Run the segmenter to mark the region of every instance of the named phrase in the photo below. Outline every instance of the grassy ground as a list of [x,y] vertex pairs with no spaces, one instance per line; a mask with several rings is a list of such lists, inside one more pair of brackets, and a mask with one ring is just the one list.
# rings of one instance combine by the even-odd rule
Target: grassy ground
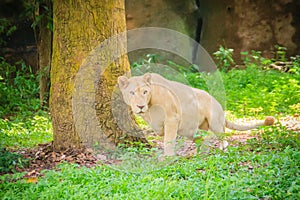
[[[156,166],[147,164],[144,160],[136,160],[135,166],[138,170],[134,171],[121,164],[115,165],[101,165],[91,168],[82,167],[72,164],[60,164],[56,170],[46,170],[42,172],[43,176],[35,178],[24,178],[24,173],[5,174],[0,176],[0,199],[292,199],[300,199],[300,153],[299,148],[300,144],[299,131],[293,130],[277,122],[276,126],[258,129],[251,132],[255,137],[244,143],[237,143],[230,145],[227,151],[220,151],[216,149],[212,149],[209,154],[201,154],[187,158],[179,157],[167,165],[157,168]],[[232,70],[222,75],[226,91],[227,107],[232,117],[256,117],[261,118],[266,115],[275,115],[278,119],[282,116],[295,116],[299,113],[300,85],[299,76],[275,71],[263,71],[256,68],[249,68],[245,70]],[[52,140],[52,131],[48,114],[42,113],[15,117],[0,120],[1,148],[32,147],[41,142],[47,142]],[[2,152],[0,157],[7,158],[2,160],[2,171],[6,159],[11,161],[7,167],[24,163],[20,157]],[[192,85],[197,86],[197,75],[191,73],[188,77]],[[130,153],[138,154],[146,151],[139,149],[135,150]]]
[[59,166],[58,171],[50,171],[44,172],[44,177],[38,179],[36,183],[31,183],[23,179],[21,174],[10,175],[1,177],[1,197],[4,199],[299,199],[299,186],[300,182],[299,177],[299,165],[300,153],[294,149],[289,147],[285,147],[280,150],[260,148],[259,151],[236,147],[230,147],[227,152],[213,152],[209,155],[201,158],[195,157],[188,159],[180,159],[176,162],[163,168],[163,169],[155,171],[150,170],[145,173],[126,173],[122,171],[115,170],[108,166],[101,166],[90,169],[84,167],[78,168],[74,165],[67,164]]

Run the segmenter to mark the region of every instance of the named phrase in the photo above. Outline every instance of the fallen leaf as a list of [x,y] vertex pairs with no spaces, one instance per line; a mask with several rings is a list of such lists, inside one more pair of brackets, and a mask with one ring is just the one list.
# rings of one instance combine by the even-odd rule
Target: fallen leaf
[[35,177],[31,177],[26,179],[26,183],[37,183],[38,181],[39,180]]

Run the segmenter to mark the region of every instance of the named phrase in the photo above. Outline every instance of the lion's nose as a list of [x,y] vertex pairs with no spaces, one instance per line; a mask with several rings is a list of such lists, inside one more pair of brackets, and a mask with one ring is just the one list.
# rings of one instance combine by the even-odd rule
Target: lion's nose
[[138,105],[136,106],[142,110],[145,106],[142,106]]

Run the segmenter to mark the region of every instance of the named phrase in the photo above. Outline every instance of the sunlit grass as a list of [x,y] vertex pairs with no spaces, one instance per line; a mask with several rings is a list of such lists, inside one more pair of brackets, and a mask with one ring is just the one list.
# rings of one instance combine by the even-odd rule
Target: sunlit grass
[[0,135],[1,139],[0,146],[5,147],[13,148],[26,147],[35,147],[37,144],[49,142],[53,140],[52,125],[49,117],[46,113],[42,115],[27,116],[24,120],[24,118],[16,118],[12,120],[4,119],[0,119]]
[[280,150],[274,149],[262,148],[258,151],[249,151],[251,144],[245,146],[237,147],[231,147],[225,152],[214,150],[211,151],[210,155],[203,156],[199,155],[188,159],[182,158],[158,170],[152,170],[151,166],[143,163],[136,164],[145,167],[142,171],[131,173],[129,168],[127,171],[116,169],[112,166],[100,166],[93,168],[87,168],[83,167],[79,168],[75,165],[65,164],[60,166],[58,171],[52,171],[44,172],[44,177],[38,179],[36,184],[28,183],[23,179],[19,177],[14,179],[9,176],[2,176],[0,187],[1,191],[0,197],[6,199],[97,199],[298,199],[300,187],[299,171],[300,153],[293,148],[287,146]]

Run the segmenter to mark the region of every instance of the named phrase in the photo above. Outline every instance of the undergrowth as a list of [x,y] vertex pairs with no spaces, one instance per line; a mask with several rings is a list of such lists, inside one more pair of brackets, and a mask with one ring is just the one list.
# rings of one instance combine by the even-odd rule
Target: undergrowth
[[266,148],[262,148],[258,151],[254,148],[251,152],[246,148],[252,148],[251,144],[234,147],[229,147],[226,152],[221,152],[213,149],[208,156],[196,156],[189,159],[181,158],[175,162],[160,169],[154,171],[145,164],[141,162],[136,164],[144,167],[145,173],[132,173],[124,171],[119,171],[110,166],[100,166],[92,168],[81,167],[79,169],[77,165],[64,164],[59,166],[56,171],[43,171],[44,176],[38,179],[36,183],[32,183],[26,179],[22,179],[22,174],[16,174],[13,176],[5,175],[0,177],[1,184],[0,186],[1,192],[0,197],[4,199],[299,199],[300,184],[299,173],[300,152],[290,146],[286,146],[280,150]]
[[274,70],[267,70],[269,71],[261,70],[255,66],[250,66],[243,70],[238,70],[234,69],[223,75],[223,79],[226,91],[227,108],[225,109],[232,111],[237,117],[263,115],[292,115],[300,112],[299,102],[300,96],[300,78],[298,75],[279,72]]
[[52,127],[51,122],[47,114],[43,113],[39,115],[38,114],[32,117],[28,116],[26,119],[22,118],[15,118],[12,120],[4,119],[0,119],[0,131],[1,137],[0,146],[5,147],[14,148],[23,147],[27,148],[30,147],[34,147],[38,144],[45,143],[52,141],[53,137],[52,136]]
[[40,110],[39,93],[39,80],[37,75],[33,73],[30,66],[26,66],[23,62],[18,62],[14,65],[8,64],[4,58],[0,57],[0,118],[7,118],[18,115],[18,116],[29,115],[39,110]]
[[[149,151],[141,146],[128,148],[128,156],[132,158],[132,163],[102,165],[92,168],[80,167],[74,164],[60,164],[56,170],[46,170],[42,172],[43,176],[38,178],[34,181],[23,177],[24,173],[7,174],[0,176],[0,199],[292,199],[300,199],[300,151],[299,132],[292,131],[278,123],[271,127],[264,127],[252,132],[255,137],[244,143],[230,145],[226,152],[213,149],[207,154],[200,154],[188,158],[180,157],[158,167],[159,161],[147,162]],[[299,114],[300,84],[298,73],[285,73],[261,67],[257,65],[250,65],[244,70],[234,69],[221,73],[226,93],[226,109],[236,117],[262,117],[266,115],[274,115],[281,116]],[[38,113],[29,108],[31,114],[25,114],[17,109],[12,117],[0,119],[1,143],[1,157],[6,161],[1,162],[1,172],[26,163],[17,155],[8,153],[5,147],[31,147],[39,143],[46,142],[52,140],[50,120],[46,112]],[[173,63],[169,63],[173,69],[180,71],[181,75],[178,79],[184,78],[192,86],[203,89],[208,90],[206,82],[208,74],[200,73],[195,73],[195,66],[191,66],[188,70]],[[29,100],[22,100],[20,107]],[[6,109],[2,107],[2,113],[7,113]],[[7,88],[8,83],[0,82]],[[136,159],[143,155],[145,159]],[[12,91],[18,92],[16,88]],[[10,107],[15,108],[11,103]],[[143,123],[139,118],[138,122]]]
[[41,143],[46,143],[53,140],[52,131],[52,127],[49,115],[47,112],[47,108],[40,108],[39,91],[39,83],[38,76],[32,72],[31,67],[19,62],[14,65],[7,63],[4,58],[0,58],[0,173],[2,173],[14,171],[15,167],[21,168],[28,164],[28,160],[19,155],[20,154],[10,152],[11,149],[28,148],[32,148]]
[[48,142],[52,140],[52,129],[50,119],[46,109],[40,107],[39,92],[39,80],[38,75],[33,73],[30,66],[27,66],[21,62],[12,65],[6,62],[5,59],[0,57],[0,124],[0,137],[1,135],[0,147],[18,148],[19,147],[33,147],[40,143]]
[[0,174],[4,173],[15,172],[16,167],[21,168],[25,167],[23,166],[28,166],[29,162],[28,163],[28,159],[25,159],[20,155],[16,153],[10,151],[0,146]]

